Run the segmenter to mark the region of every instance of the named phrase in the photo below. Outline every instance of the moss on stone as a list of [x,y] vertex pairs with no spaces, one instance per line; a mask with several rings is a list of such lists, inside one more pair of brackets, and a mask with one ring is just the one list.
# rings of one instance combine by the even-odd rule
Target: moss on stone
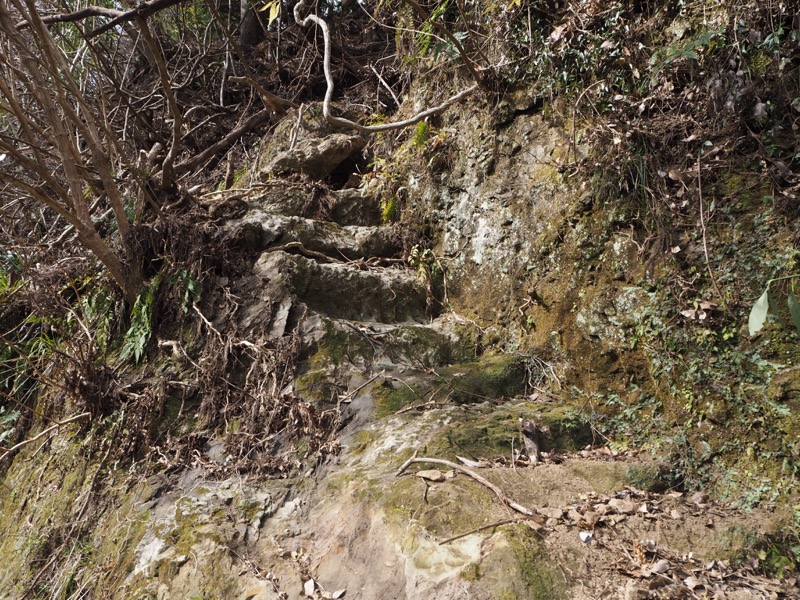
[[553,567],[549,564],[537,534],[525,524],[503,526],[499,531],[500,535],[494,539],[490,551],[480,563],[481,584],[492,591],[492,598],[512,600],[520,598],[543,600],[567,597],[562,577],[554,572]]
[[373,390],[376,401],[379,416],[385,416],[415,402],[431,402],[465,404],[471,404],[521,395],[524,391],[526,380],[525,362],[522,358],[508,354],[487,355],[476,361],[461,363],[437,369],[433,377],[407,379],[405,384],[397,384],[388,380]]
[[466,581],[478,581],[481,576],[479,565],[472,563],[463,568],[460,574],[460,578]]
[[564,597],[565,591],[563,584],[563,579],[559,578],[548,565],[537,534],[525,524],[518,524],[504,528],[504,534],[512,549],[520,572],[522,583],[525,587],[525,595],[515,596],[529,598],[533,600],[547,600]]
[[479,361],[454,365],[440,370],[439,375],[446,387],[438,395],[444,395],[457,404],[465,404],[519,395],[524,392],[526,381],[525,365],[522,359],[512,354],[484,355]]
[[377,431],[369,429],[362,429],[355,433],[352,440],[349,445],[349,449],[353,454],[358,455],[363,454],[366,449],[379,437]]
[[320,369],[304,373],[298,377],[295,382],[295,387],[298,394],[306,400],[314,402],[324,402],[329,401],[334,397],[337,387],[333,379],[329,370],[324,370]]
[[426,390],[424,386],[413,384],[404,385],[395,383],[388,379],[373,388],[372,392],[376,405],[378,417],[384,417],[395,413],[402,408],[423,399]]
[[395,362],[405,361],[428,368],[444,365],[466,360],[472,349],[462,341],[453,339],[427,326],[413,325],[400,325],[381,339],[381,348],[383,353]]
[[628,484],[633,487],[639,489],[659,493],[666,491],[669,487],[668,472],[668,468],[664,465],[660,465],[656,463],[648,462],[647,463],[633,464],[628,467],[626,473]]
[[489,404],[474,406],[460,414],[454,413],[451,421],[441,432],[430,445],[432,451],[438,455],[449,456],[456,454],[478,458],[494,458],[510,455],[513,439],[516,450],[522,447],[520,427],[520,419],[531,419],[545,430],[541,440],[541,446],[543,451],[575,451],[591,441],[591,430],[586,422],[576,418],[568,407],[548,407],[533,405],[527,401],[498,407]]

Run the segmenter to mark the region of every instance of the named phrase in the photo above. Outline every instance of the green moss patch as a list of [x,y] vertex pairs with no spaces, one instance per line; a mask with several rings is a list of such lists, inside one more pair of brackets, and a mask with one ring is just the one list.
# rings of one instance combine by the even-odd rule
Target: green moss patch
[[519,598],[546,600],[567,597],[562,577],[556,573],[548,562],[540,540],[535,532],[525,524],[502,527],[502,536],[494,545],[493,551],[481,562],[479,569],[481,583],[493,591],[493,597],[503,600],[513,600]]
[[513,441],[515,449],[521,448],[520,419],[530,419],[546,430],[541,441],[543,451],[574,451],[591,442],[591,431],[587,423],[575,417],[573,411],[564,407],[551,408],[533,405],[527,402],[521,402],[516,404],[501,406],[484,405],[472,407],[452,420],[436,438],[428,452],[433,452],[438,456],[452,456],[456,454],[469,457],[494,459],[500,456],[510,456]]
[[380,416],[385,416],[414,403],[432,402],[446,404],[473,404],[518,396],[524,394],[526,382],[526,366],[524,358],[509,354],[487,355],[476,361],[460,363],[438,369],[430,376],[413,378],[407,377],[404,384],[388,380],[373,391]]

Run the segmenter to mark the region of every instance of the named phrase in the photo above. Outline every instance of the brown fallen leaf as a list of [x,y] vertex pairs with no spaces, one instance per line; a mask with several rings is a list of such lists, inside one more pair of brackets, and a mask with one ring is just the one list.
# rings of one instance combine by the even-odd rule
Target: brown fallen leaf
[[646,554],[647,550],[645,545],[641,541],[635,540],[633,546],[633,553],[636,564],[643,565],[646,561]]
[[582,518],[578,520],[578,525],[583,529],[593,529],[597,526],[599,519],[600,515],[590,511],[584,513]]

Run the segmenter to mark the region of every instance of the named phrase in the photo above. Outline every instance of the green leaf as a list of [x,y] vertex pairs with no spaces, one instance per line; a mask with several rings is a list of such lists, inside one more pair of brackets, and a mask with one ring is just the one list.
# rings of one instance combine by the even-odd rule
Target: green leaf
[[769,307],[768,294],[768,288],[758,299],[753,306],[750,313],[748,323],[749,332],[751,336],[753,335],[762,329],[767,316]]
[[788,306],[791,317],[794,324],[798,331],[800,331],[800,304],[797,299],[794,293],[790,291],[788,298]]
[[143,356],[152,334],[152,317],[157,292],[162,280],[162,274],[160,271],[145,291],[139,295],[131,313],[131,324],[123,339],[123,346],[120,357],[123,361],[132,355],[137,364]]

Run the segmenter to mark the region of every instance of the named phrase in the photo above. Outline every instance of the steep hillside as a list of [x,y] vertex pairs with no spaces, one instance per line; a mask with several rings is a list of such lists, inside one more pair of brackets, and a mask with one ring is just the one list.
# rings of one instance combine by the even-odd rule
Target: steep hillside
[[[42,276],[30,285],[2,273],[3,385],[11,381],[30,412],[1,404],[0,589],[2,598],[580,598],[798,598],[800,507],[797,491],[800,310],[796,298],[800,91],[800,20],[781,2],[576,2],[440,7],[441,26],[456,32],[399,32],[394,42],[415,76],[398,112],[390,118],[363,110],[364,92],[352,86],[331,107],[336,114],[374,125],[408,118],[481,80],[475,92],[403,129],[371,133],[326,120],[321,101],[293,108],[219,179],[183,197],[184,212],[137,225],[150,281],[126,323],[119,321],[107,281],[86,277],[80,259],[51,274],[54,281],[70,280],[52,297]],[[50,362],[32,369],[10,340]],[[459,33],[467,10],[472,29]]]

